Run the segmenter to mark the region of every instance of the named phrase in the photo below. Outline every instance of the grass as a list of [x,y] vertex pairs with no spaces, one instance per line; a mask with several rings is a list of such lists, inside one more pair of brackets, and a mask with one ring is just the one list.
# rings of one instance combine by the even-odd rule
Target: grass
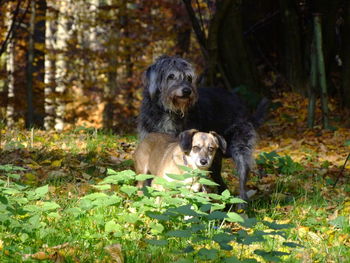
[[[178,197],[185,194],[186,198],[164,198],[162,203],[157,203],[157,194],[140,197],[133,187],[135,180],[118,172],[132,169],[131,156],[135,146],[135,136],[117,136],[92,129],[79,129],[59,134],[34,130],[34,138],[28,131],[3,129],[0,156],[0,180],[0,214],[9,214],[9,220],[0,215],[0,262],[38,262],[117,262],[123,258],[127,262],[200,262],[239,262],[233,256],[240,258],[242,262],[276,262],[348,262],[350,258],[350,234],[349,217],[350,209],[349,186],[344,176],[334,189],[332,183],[337,175],[334,166],[317,160],[318,152],[309,148],[302,150],[306,156],[301,162],[296,162],[295,152],[272,154],[260,160],[258,168],[263,168],[267,173],[253,175],[248,186],[258,191],[247,212],[248,218],[257,218],[257,224],[240,225],[238,219],[227,222],[219,215],[215,220],[205,216],[194,216],[199,222],[186,222],[184,217],[189,210],[181,210],[178,215],[170,213],[171,209],[190,203],[194,212],[210,200],[176,191]],[[233,193],[238,179],[232,176],[233,166],[226,160],[223,171]],[[269,152],[275,150],[262,139],[256,153]],[[114,174],[127,179],[107,184],[105,178]],[[167,240],[167,245],[151,245],[149,239]],[[224,231],[229,231],[230,238],[234,238],[234,242],[222,242]],[[8,163],[25,170],[3,169]],[[276,256],[273,251],[287,252],[291,255]],[[212,205],[229,202],[219,198]],[[168,215],[170,220],[159,220],[160,215]],[[30,186],[13,193],[8,192],[23,186]],[[157,214],[151,217],[146,214],[150,211]],[[48,185],[47,191],[42,188],[37,187]],[[211,208],[209,215],[214,213],[215,209]],[[233,247],[224,249],[225,244]],[[282,242],[290,242],[286,247]],[[197,226],[202,230],[193,230]]]

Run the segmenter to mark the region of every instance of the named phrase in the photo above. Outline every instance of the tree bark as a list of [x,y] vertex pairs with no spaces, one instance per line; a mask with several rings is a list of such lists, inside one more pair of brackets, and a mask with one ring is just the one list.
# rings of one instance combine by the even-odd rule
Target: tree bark
[[[8,76],[7,83],[7,89],[8,93],[7,95],[8,101],[7,105],[6,114],[7,126],[11,128],[14,124],[14,104],[15,84],[15,80],[14,76],[15,68],[15,58],[14,54],[15,44],[15,39],[11,38],[7,44],[6,53],[7,53],[6,64],[7,78]],[[11,23],[12,19],[10,11],[6,14],[7,18],[7,29],[11,31]]]
[[257,71],[251,56],[248,44],[246,42],[243,35],[241,7],[241,0],[233,0],[222,20],[219,32],[218,45],[220,63],[227,78],[230,84],[230,88],[243,85],[256,92],[261,93],[258,87]]
[[[119,42],[119,33],[118,29],[117,20],[113,18],[110,28],[109,37],[107,45],[108,53],[108,71],[107,75],[108,77],[108,81],[104,88],[104,98],[105,106],[103,114],[103,127],[106,129],[113,129],[114,111],[114,100],[118,89],[117,82],[117,76],[118,62],[117,58]],[[117,17],[113,8],[110,12],[110,17]],[[115,0],[110,0],[110,4],[111,6],[115,4]]]
[[342,95],[343,105],[348,108],[350,108],[350,33],[349,35],[350,29],[350,1],[347,1],[347,5],[345,7],[344,23],[343,38],[343,54],[344,62],[342,70]]
[[283,24],[282,30],[284,35],[284,48],[285,46],[284,55],[284,65],[286,77],[291,86],[293,91],[305,95],[307,94],[305,82],[306,78],[303,73],[305,71],[303,67],[302,43],[300,38],[301,34],[301,28],[300,30],[299,20],[296,8],[297,8],[296,0],[279,0],[280,4]]
[[65,55],[67,50],[67,42],[69,38],[67,22],[68,24],[67,12],[70,1],[61,1],[57,3],[59,12],[58,17],[57,31],[56,38],[56,48],[57,50],[55,80],[56,82],[56,94],[57,92],[56,103],[57,107],[56,108],[55,129],[58,131],[62,131],[64,128],[65,102],[64,96],[66,89],[66,84],[65,80],[67,73],[67,64]]
[[320,15],[315,14],[314,18],[315,36],[316,55],[317,57],[318,81],[321,91],[321,102],[323,117],[323,128],[325,129],[329,129],[328,116],[328,101],[327,86],[325,69],[323,53],[322,44],[322,32],[321,19]]
[[26,126],[27,129],[32,128],[34,124],[33,119],[34,112],[33,105],[33,82],[34,64],[33,66],[34,60],[34,36],[35,22],[36,12],[35,1],[31,1],[31,9],[29,25],[29,37],[28,41],[27,60],[27,77],[26,81],[27,103]]
[[55,50],[54,44],[55,40],[54,39],[56,29],[55,24],[56,17],[53,11],[53,6],[49,6],[46,13],[46,18],[47,16],[46,22],[45,41],[45,45],[46,53],[44,66],[45,68],[45,79],[44,77],[45,89],[44,91],[45,95],[45,111],[44,126],[46,130],[54,129],[55,119],[55,95],[54,97],[55,89],[55,70],[56,72],[55,63],[55,55],[54,48]]

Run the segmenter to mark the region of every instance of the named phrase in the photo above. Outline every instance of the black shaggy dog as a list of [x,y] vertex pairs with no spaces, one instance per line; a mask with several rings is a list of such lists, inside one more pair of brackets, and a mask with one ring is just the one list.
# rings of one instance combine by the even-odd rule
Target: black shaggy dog
[[[236,164],[237,170],[240,180],[240,198],[247,201],[246,184],[251,167],[253,162],[252,153],[254,149],[256,138],[256,133],[255,129],[261,124],[268,107],[268,102],[265,98],[261,101],[253,115],[249,115],[246,108],[237,94],[218,88],[196,88],[193,84],[195,81],[195,75],[191,64],[187,61],[179,57],[161,56],[147,70],[144,76],[144,87],[143,98],[140,115],[138,121],[138,128],[139,136],[141,140],[150,132],[159,132],[171,134],[176,136],[182,131],[193,128],[203,132],[214,131],[223,136],[228,144],[227,151],[225,155],[232,158]],[[227,188],[220,175],[221,167],[221,156],[217,156],[216,160],[213,165],[213,178],[220,186],[218,191],[222,191]]]

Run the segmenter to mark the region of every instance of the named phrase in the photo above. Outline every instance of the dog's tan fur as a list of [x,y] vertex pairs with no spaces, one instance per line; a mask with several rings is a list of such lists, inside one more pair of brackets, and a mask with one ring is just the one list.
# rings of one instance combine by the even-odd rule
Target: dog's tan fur
[[[163,178],[170,182],[174,180],[167,176],[167,174],[182,174],[185,172],[178,166],[186,166],[195,169],[207,170],[210,168],[216,152],[219,148],[224,152],[226,148],[226,143],[224,139],[214,132],[204,133],[193,129],[182,132],[177,139],[170,135],[162,133],[150,133],[138,146],[134,154],[135,167],[136,173],[148,174],[152,174]],[[201,187],[196,181],[196,178],[190,178],[185,180],[185,183],[189,184],[194,191],[199,191]]]

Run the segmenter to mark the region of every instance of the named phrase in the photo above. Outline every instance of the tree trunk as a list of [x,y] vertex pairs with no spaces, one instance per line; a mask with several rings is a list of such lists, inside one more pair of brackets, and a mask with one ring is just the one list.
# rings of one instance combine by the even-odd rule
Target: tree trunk
[[344,17],[345,19],[344,23],[343,36],[343,54],[344,62],[342,70],[342,95],[343,105],[348,108],[350,108],[350,33],[349,35],[350,29],[350,1],[348,1],[346,6],[345,9],[345,13]]
[[45,111],[44,126],[46,130],[50,130],[54,128],[55,118],[55,95],[54,97],[55,89],[55,56],[54,47],[55,25],[55,21],[56,17],[52,11],[53,7],[51,5],[47,10],[46,16],[47,16],[46,22],[45,43],[46,54],[45,59],[45,77],[44,81],[45,85]]
[[33,124],[37,127],[43,127],[45,113],[44,90],[45,68],[45,53],[44,48],[45,44],[46,18],[46,11],[47,7],[46,0],[36,0],[35,3],[35,23],[33,39],[34,41],[34,48],[33,67],[34,71],[33,82]]
[[301,38],[300,40],[301,33],[297,11],[297,4],[295,0],[279,0],[280,4],[282,17],[284,38],[284,47],[285,47],[283,60],[285,63],[284,65],[286,77],[288,81],[292,87],[293,91],[301,94],[306,95],[307,91],[306,90],[305,80],[306,78],[303,73],[304,71],[303,64]]
[[29,32],[27,60],[27,79],[26,83],[27,97],[27,109],[26,124],[26,128],[29,129],[33,127],[34,126],[33,117],[34,113],[33,104],[33,84],[34,62],[34,39],[35,17],[35,1],[30,2],[30,8],[31,14],[30,12],[29,27]]
[[176,32],[176,38],[175,51],[177,55],[182,56],[189,52],[190,43],[191,37],[191,23],[186,14],[186,10],[184,6],[183,5],[179,5],[179,6],[173,9],[173,13],[176,23],[174,23],[174,32]]
[[249,50],[249,48],[244,38],[243,33],[241,11],[241,0],[233,0],[232,3],[222,19],[219,27],[218,46],[219,65],[221,65],[223,69],[224,75],[228,80],[230,84],[230,88],[243,85],[246,86],[251,90],[261,93],[261,90],[258,89],[258,83],[257,72]]
[[322,32],[321,19],[320,15],[314,15],[315,39],[316,53],[317,59],[318,81],[321,91],[321,102],[323,117],[323,128],[325,129],[329,129],[328,116],[328,101],[327,86],[325,69],[323,53],[322,44]]
[[[118,29],[117,20],[114,18],[111,23],[110,28],[109,37],[107,45],[108,52],[107,57],[108,55],[108,82],[106,86],[105,84],[104,91],[104,98],[105,106],[103,114],[103,127],[106,129],[113,129],[114,109],[114,101],[116,93],[118,88],[117,83],[117,74],[118,62],[117,58],[119,42],[119,33]],[[113,8],[110,12],[110,17],[117,17]],[[109,5],[114,5],[116,0],[111,0]]]
[[[7,52],[6,64],[7,78],[8,76],[7,83],[7,89],[8,93],[7,95],[8,101],[7,105],[6,114],[7,126],[11,128],[14,124],[14,103],[15,81],[14,77],[15,67],[15,57],[14,53],[15,47],[15,38],[12,38],[7,45],[6,54]],[[7,16],[7,29],[10,30],[11,26],[12,16],[11,18],[11,13],[10,11],[6,14]]]
[[55,129],[58,131],[62,131],[64,128],[65,104],[64,96],[66,89],[66,85],[67,65],[66,59],[65,55],[67,50],[67,42],[69,37],[68,30],[68,20],[67,15],[68,6],[70,1],[61,1],[57,3],[59,5],[58,10],[59,10],[58,19],[56,39],[57,56],[56,59],[56,71],[55,75],[56,85],[56,91],[57,95],[56,100],[57,107],[56,108]]

